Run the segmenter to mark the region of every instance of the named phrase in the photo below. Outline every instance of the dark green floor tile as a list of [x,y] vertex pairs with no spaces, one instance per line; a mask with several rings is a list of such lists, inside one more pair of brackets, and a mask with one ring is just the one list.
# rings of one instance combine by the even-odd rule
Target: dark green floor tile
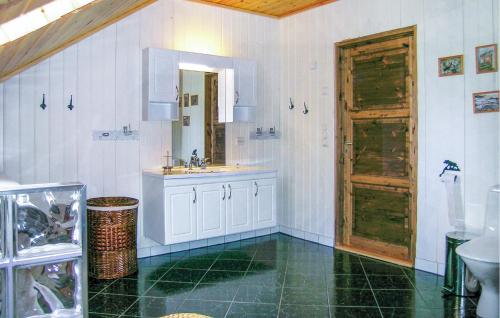
[[182,301],[174,301],[167,298],[147,297],[140,297],[136,303],[124,313],[125,316],[140,317],[162,317],[170,314],[177,313],[177,309],[182,303]]
[[287,266],[286,261],[280,260],[258,260],[254,259],[250,264],[249,268],[247,269],[250,271],[261,271],[266,270],[279,269],[284,271],[286,267]]
[[94,313],[108,314],[112,314],[119,315],[123,313],[137,300],[137,296],[119,296],[111,294],[99,294],[98,297],[94,297],[89,303],[89,312]]
[[88,300],[92,299],[96,294],[97,296],[97,293],[92,292],[88,292]]
[[280,287],[256,286],[254,285],[241,285],[239,288],[234,301],[243,302],[262,303],[266,303],[279,304],[281,298],[282,288]]
[[226,317],[231,317],[238,318],[236,317],[269,318],[276,318],[278,311],[278,305],[274,304],[267,304],[245,303],[238,303],[234,302],[236,303],[232,303]]
[[285,279],[285,287],[302,288],[326,288],[326,280],[325,275],[312,275],[308,274],[290,273],[287,272]]
[[88,317],[91,318],[108,318],[119,317],[116,315],[99,314],[93,313],[89,313]]
[[155,297],[167,297],[173,300],[181,300],[185,299],[188,295],[194,288],[195,284],[191,283],[169,282],[159,281],[154,284],[148,291],[145,295]]
[[223,260],[219,259],[215,261],[216,262],[212,265],[211,269],[215,270],[236,271],[246,271],[248,268],[250,264],[250,260]]
[[382,313],[385,318],[439,318],[440,312],[435,310],[428,309],[422,308],[381,308]]
[[152,286],[154,282],[150,281],[131,279],[119,279],[115,281],[104,290],[103,293],[114,294],[126,295],[141,296]]
[[373,260],[369,260],[361,259],[361,262],[365,271],[367,275],[404,275],[404,273],[403,268],[395,265],[392,265],[388,263],[378,262]]
[[282,303],[285,304],[310,305],[328,305],[328,299],[327,295],[326,288],[317,289],[309,288],[283,288]]
[[248,271],[242,279],[240,280],[242,284],[263,286],[274,287],[280,287],[284,284],[285,272],[283,271],[269,270],[271,271]]
[[137,270],[139,271],[135,273],[125,277],[123,278],[127,278],[141,280],[146,280],[153,281],[157,280],[162,277],[165,273],[169,271],[170,267],[161,267],[149,266],[147,267],[142,267]]
[[405,275],[401,276],[391,275],[368,275],[368,279],[373,289],[415,289],[409,279]]
[[476,308],[476,304],[470,299],[466,297],[461,297],[452,295],[444,297],[439,290],[437,291],[421,291],[420,293],[427,308],[440,309],[459,309],[470,310]]
[[185,269],[174,268],[169,271],[163,276],[161,277],[160,281],[172,281],[179,282],[194,283],[198,283],[207,271],[203,270]]
[[375,299],[371,290],[367,289],[328,289],[328,294],[330,302],[330,305],[335,306],[377,306]]
[[112,283],[115,280],[100,280],[93,278],[89,277],[88,280],[88,291],[91,292],[97,293],[101,291]]
[[189,269],[193,269],[204,270],[209,269],[212,264],[214,263],[215,259],[205,258],[192,257],[185,259],[181,260],[176,263],[175,268]]
[[240,271],[241,272],[231,271],[209,270],[206,274],[201,281],[201,283],[208,283],[229,282],[234,282],[242,279],[246,272]]
[[421,290],[436,289],[440,290],[444,283],[444,277],[440,276],[430,273],[418,270],[412,270],[406,269],[405,272],[406,274],[413,283],[417,289]]
[[231,303],[229,302],[204,301],[194,300],[187,300],[178,308],[178,312],[183,313],[196,313],[205,315],[210,317],[217,318],[221,318],[225,317]]
[[253,257],[254,252],[249,253],[245,252],[241,252],[236,250],[226,250],[219,254],[218,260],[239,260],[250,261]]
[[378,308],[376,307],[348,307],[330,306],[331,317],[334,318],[381,318],[382,316]]
[[223,301],[232,301],[234,298],[238,290],[238,285],[230,284],[223,284],[225,285],[217,284],[198,284],[192,293],[186,298],[192,300],[200,300]]
[[404,307],[423,308],[427,307],[420,296],[417,291],[413,290],[374,290],[374,292],[380,307]]
[[330,274],[326,276],[327,284],[328,288],[335,288],[358,289],[371,289],[367,279],[365,275],[352,275],[348,274],[334,275]]
[[322,318],[329,317],[329,306],[310,306],[298,305],[282,304],[280,308],[279,317],[282,318]]
[[357,263],[355,262],[353,263],[345,261],[347,262],[339,262],[334,263],[329,266],[325,264],[325,272],[328,274],[357,274],[364,275],[365,273],[361,264],[362,263]]

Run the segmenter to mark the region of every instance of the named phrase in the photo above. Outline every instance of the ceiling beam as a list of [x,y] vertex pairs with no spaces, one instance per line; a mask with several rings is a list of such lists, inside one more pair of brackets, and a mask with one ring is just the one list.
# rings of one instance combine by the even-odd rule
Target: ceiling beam
[[[85,38],[132,13],[156,1],[157,0],[96,0],[81,8],[63,16],[59,19],[18,39],[0,46],[0,81],[3,81],[31,66],[57,53],[71,45]],[[23,0],[12,3],[12,5],[29,2],[29,0]],[[35,1],[45,1],[43,0],[32,0]]]

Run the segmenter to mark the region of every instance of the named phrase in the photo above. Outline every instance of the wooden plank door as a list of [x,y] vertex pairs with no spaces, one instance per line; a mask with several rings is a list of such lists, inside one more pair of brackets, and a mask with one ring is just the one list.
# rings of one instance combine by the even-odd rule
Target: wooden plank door
[[413,264],[414,257],[416,212],[416,80],[415,45],[413,29],[406,29],[400,32],[393,32],[338,44],[339,103],[339,111],[337,115],[339,162],[340,215],[337,242],[342,247],[368,255],[409,265]]

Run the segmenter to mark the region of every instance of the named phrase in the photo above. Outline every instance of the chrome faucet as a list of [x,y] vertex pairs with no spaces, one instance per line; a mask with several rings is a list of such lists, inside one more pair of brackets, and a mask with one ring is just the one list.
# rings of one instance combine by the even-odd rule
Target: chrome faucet
[[210,158],[202,158],[201,161],[200,165],[201,169],[206,169],[207,165],[210,160]]
[[189,161],[189,170],[193,170],[192,169],[193,166],[198,167],[200,166],[200,160],[197,154],[197,149],[194,149],[192,153],[191,157]]

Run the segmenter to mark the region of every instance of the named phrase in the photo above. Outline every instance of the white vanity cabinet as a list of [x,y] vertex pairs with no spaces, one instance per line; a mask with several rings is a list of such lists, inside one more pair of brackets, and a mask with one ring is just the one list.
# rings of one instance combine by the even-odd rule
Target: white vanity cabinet
[[143,74],[142,91],[142,116],[144,121],[165,120],[179,120],[178,104],[179,98],[179,52],[177,51],[152,48],[146,48],[143,52],[143,63],[142,70]]
[[226,220],[226,234],[233,234],[253,230],[252,205],[251,181],[241,181],[239,182],[232,182],[227,184],[227,190],[229,191],[227,199]]
[[159,241],[160,243],[169,244],[183,242],[197,239],[197,201],[198,197],[195,186],[182,186],[180,187],[165,187],[164,192],[164,210],[165,220],[163,234],[164,240]]
[[266,170],[261,172],[249,173],[206,173],[202,175],[188,175],[164,176],[159,173],[143,173],[143,229],[144,235],[164,245],[186,242],[239,233],[276,226],[276,171]]
[[225,235],[226,223],[226,201],[225,184],[219,183],[210,183],[196,186],[197,203],[196,201],[197,211],[197,239],[201,239],[218,236]]
[[254,180],[253,184],[254,186],[253,212],[254,222],[254,229],[258,229],[265,228],[276,225],[276,178],[273,179],[266,179]]

